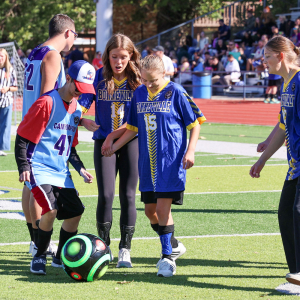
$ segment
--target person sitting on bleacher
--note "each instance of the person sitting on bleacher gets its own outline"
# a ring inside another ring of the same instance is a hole
[[[253,58],[248,58],[246,68],[247,71],[254,71],[261,63],[261,59],[263,56],[263,41],[259,39],[256,51],[253,56]]]
[[[224,79],[224,73],[214,73],[217,72],[223,72],[226,70],[220,60],[219,62],[218,56],[214,56],[209,58],[209,62],[212,72],[212,85],[218,84],[225,85],[226,85],[226,81]]]
[[[232,87],[232,82],[236,82],[239,81],[240,76],[241,76],[239,63],[238,62],[234,57],[232,53],[229,53],[227,63],[225,67],[226,74],[224,77],[225,82],[228,87],[225,90],[224,88],[224,92],[228,92],[234,89]]]

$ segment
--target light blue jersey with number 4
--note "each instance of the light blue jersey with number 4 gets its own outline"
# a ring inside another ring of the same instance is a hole
[[[79,122],[82,112],[80,105],[77,102],[77,107],[74,113],[70,114],[66,111],[63,101],[57,91],[54,90],[46,94],[52,98],[53,104],[51,114],[48,123],[42,136],[38,144],[29,144],[27,151],[27,158],[31,166],[32,174],[29,189],[33,188],[38,185],[49,184],[60,187],[74,188],[74,186],[69,169],[68,170],[67,162],[70,155],[71,148],[73,141]]]
[[[54,47],[50,46],[46,46],[42,47],[38,46],[30,53],[25,65],[24,81],[23,98],[23,103],[22,118],[23,120],[25,115],[29,109],[36,100],[40,97],[42,77],[41,74],[41,67],[42,61],[45,56],[48,52],[53,50],[58,51]],[[54,89],[60,88],[64,85],[66,81],[64,69],[62,61],[61,62],[61,70],[59,75],[53,88]]]

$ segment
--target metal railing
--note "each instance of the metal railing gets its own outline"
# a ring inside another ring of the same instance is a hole
[[[225,24],[230,27],[235,26],[242,26],[243,22],[246,18],[246,13],[248,6],[252,6],[254,12],[257,6],[262,6],[264,3],[257,1],[255,2],[251,1],[239,0],[230,4],[204,14],[193,19],[178,25],[162,32],[149,38],[143,40],[135,44],[138,45],[147,45],[152,48],[158,45],[163,45],[167,42],[171,43],[171,47],[175,49],[185,44],[185,39],[186,35],[191,35],[194,39],[198,39],[201,31],[201,27],[204,27],[206,35],[211,38],[214,31],[216,31],[219,26],[218,21],[220,18],[224,19]]]
[[[196,80],[197,81],[193,75],[203,76],[202,75],[207,73],[211,80],[214,77],[211,75],[220,75],[221,78],[224,75],[229,75],[229,73],[222,71],[203,70],[203,71],[179,72],[176,82],[181,85],[186,89],[189,94],[193,94],[196,88],[202,89],[205,88],[211,89],[208,95],[213,95],[213,88],[219,89],[218,88],[222,89],[223,95],[241,94],[245,100],[248,94],[260,96],[264,95],[265,90],[268,86],[268,77],[260,79],[255,75],[262,73],[257,71],[240,71],[241,75],[239,79],[234,82],[243,82],[242,86],[233,84],[232,83],[233,91],[223,91],[223,87],[224,88],[228,87],[228,85],[222,84],[212,84],[212,81],[210,80],[210,84],[195,84]],[[192,75],[192,79],[185,82],[181,82],[181,78],[182,74],[188,74]],[[253,81],[258,80],[255,82],[259,84],[250,84],[249,81]],[[249,75],[254,76],[252,80],[248,78]],[[192,87],[192,92],[190,91]]]

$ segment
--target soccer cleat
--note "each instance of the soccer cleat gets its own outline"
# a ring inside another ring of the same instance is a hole
[[[7,156],[7,154],[5,152],[1,151],[0,152],[0,156]]]
[[[265,103],[270,103],[271,99],[270,97],[269,97],[265,99],[264,102]]]
[[[178,247],[174,248],[172,248],[172,250],[171,257],[173,261],[174,261],[184,254],[186,251],[186,249],[182,242],[178,241]],[[157,270],[159,267],[159,265],[162,259],[162,257],[158,262],[156,266]]]
[[[121,248],[118,255],[118,262],[116,267],[119,268],[132,268],[132,265],[130,255],[130,251],[128,249],[124,248]]]
[[[290,273],[286,274],[286,280],[291,283],[296,285],[300,285],[300,272],[298,273]]]
[[[274,98],[270,100],[271,105],[272,104],[277,104],[282,102],[277,99]]]
[[[175,261],[173,261],[167,258],[165,258],[160,260],[159,266],[157,274],[157,276],[162,277],[170,277],[176,274],[176,265]]]
[[[52,267],[60,268],[64,268],[63,267],[61,259],[57,258],[54,256],[53,256],[51,264]]]
[[[46,255],[42,255],[38,257],[34,256],[32,260],[30,265],[30,269],[31,273],[36,274],[46,275],[46,265],[47,261],[46,259]]]

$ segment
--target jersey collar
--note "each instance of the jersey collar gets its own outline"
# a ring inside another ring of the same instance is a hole
[[[158,94],[168,85],[170,81],[166,81],[166,82],[156,93],[152,93],[147,87],[148,92],[150,97],[152,98],[156,96]]]

